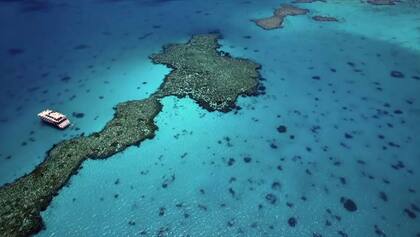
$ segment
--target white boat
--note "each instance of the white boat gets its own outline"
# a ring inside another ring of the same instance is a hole
[[[38,117],[45,122],[46,122],[55,126],[61,129],[63,129],[69,126],[70,124],[70,122],[66,116],[58,112],[48,109],[47,109],[43,111],[39,113],[38,112]]]

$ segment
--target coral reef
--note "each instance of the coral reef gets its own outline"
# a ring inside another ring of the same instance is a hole
[[[229,111],[234,104],[237,97],[242,94],[255,94],[259,83],[258,64],[245,59],[232,58],[226,53],[218,52],[217,34],[196,35],[186,44],[177,44],[166,46],[162,53],[156,54],[151,57],[155,63],[163,63],[174,69],[166,77],[159,90],[149,98],[141,100],[136,100],[120,103],[114,108],[116,111],[112,120],[99,132],[92,133],[88,136],[81,136],[61,142],[55,145],[47,152],[46,159],[30,173],[0,188],[0,236],[27,236],[38,232],[43,228],[43,224],[40,212],[46,209],[53,198],[58,192],[79,169],[83,161],[87,159],[103,159],[111,156],[132,145],[139,145],[143,140],[153,138],[157,127],[153,120],[161,110],[162,106],[159,100],[165,96],[174,95],[180,97],[189,96],[209,110]]]
[[[182,97],[188,96],[199,103],[199,105],[210,111],[216,110],[226,112],[232,109],[236,100],[239,95],[247,95],[256,94],[258,88],[260,75],[257,70],[261,66],[249,60],[238,58],[233,58],[227,53],[216,51],[219,47],[217,41],[219,34],[195,35],[187,44],[174,44],[165,46],[163,52],[150,56],[154,63],[164,64],[173,69],[166,77],[160,88],[155,94],[158,97],[173,96]]]
[[[0,189],[0,232],[6,236],[26,236],[32,233],[38,232],[42,227],[42,221],[40,215],[40,211],[44,210],[48,205],[53,197],[57,192],[79,168],[82,162],[88,158],[99,159],[108,157],[122,150],[131,145],[138,144],[142,141],[148,138],[152,138],[157,128],[153,121],[154,117],[160,112],[162,106],[158,100],[154,97],[143,100],[125,102],[117,105],[115,114],[113,119],[105,126],[103,130],[86,137],[83,136],[64,141],[54,146],[47,154],[47,158],[29,174],[20,178],[13,183],[5,186]]]
[[[252,20],[254,22],[259,26],[265,30],[270,30],[274,29],[281,28],[285,18],[288,16],[306,15],[309,11],[309,10],[301,8],[286,4],[284,4],[278,8],[274,11],[273,16]]]
[[[315,15],[317,16],[313,16],[312,19],[316,21],[325,22],[338,22],[338,20],[334,17],[325,16]]]
[[[291,3],[306,3],[321,2],[326,2],[326,0],[295,0]]]
[[[367,0],[367,3],[374,5],[394,5],[398,2],[400,1],[397,0]]]

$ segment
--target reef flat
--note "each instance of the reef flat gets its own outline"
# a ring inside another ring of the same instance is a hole
[[[195,35],[190,41],[185,44],[174,44],[165,46],[163,52],[157,54],[153,54],[151,58],[154,63],[164,64],[173,69],[166,77],[160,88],[155,94],[158,97],[172,96],[183,97],[188,96],[199,103],[198,104],[209,111],[216,110],[226,112],[232,109],[238,96],[242,94],[251,95],[257,93],[260,75],[257,70],[261,66],[247,59],[236,58],[232,58],[228,53],[216,51],[220,46],[217,41],[220,36],[219,34]]]
[[[217,110],[227,112],[233,107],[238,96],[242,94],[257,94],[260,76],[258,70],[261,66],[247,59],[233,58],[228,54],[217,50],[220,46],[217,41],[221,37],[217,34],[194,35],[191,40],[185,44],[176,44],[165,46],[163,52],[151,56],[153,62],[165,64],[174,69],[166,77],[162,85],[153,95],[146,99],[129,101],[118,104],[115,108],[115,113],[113,119],[109,121],[101,131],[93,133],[88,136],[82,135],[78,137],[60,142],[52,147],[47,153],[45,160],[30,173],[0,188],[0,236],[27,236],[38,232],[43,228],[43,224],[40,212],[46,209],[53,198],[58,192],[79,169],[83,161],[87,159],[104,159],[124,150],[127,146],[138,145],[144,140],[153,138],[157,129],[154,119],[162,109],[162,105],[159,100],[165,96],[174,95],[180,97],[189,96],[209,111]]]
[[[273,16],[252,20],[254,22],[260,27],[264,29],[265,30],[271,30],[279,28],[281,28],[285,18],[288,16],[306,15],[309,11],[308,9],[305,9],[293,6],[293,5],[284,4],[278,8],[274,11]]]

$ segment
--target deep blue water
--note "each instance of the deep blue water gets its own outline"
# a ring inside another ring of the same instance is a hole
[[[218,30],[223,36],[221,49],[236,57],[248,58],[261,64],[266,94],[255,97],[240,98],[237,103],[243,109],[236,113],[207,112],[190,99],[165,98],[163,111],[154,119],[159,128],[154,139],[143,142],[140,147],[132,147],[105,160],[88,160],[42,214],[46,228],[37,236],[220,236],[420,236],[420,136],[420,3],[408,0],[393,6],[373,6],[358,0],[320,2],[298,5],[312,10],[308,16],[287,17],[282,29],[265,31],[249,20],[270,15],[274,8],[288,1],[189,1],[117,0],[32,1],[0,1],[0,184],[8,183],[30,171],[45,158],[45,153],[56,143],[68,138],[101,130],[113,114],[113,106],[122,101],[145,98],[158,89],[169,69],[151,62],[147,56],[160,51],[166,43],[184,43],[194,34]],[[42,124],[35,115],[47,106],[67,114],[75,125],[64,132]],[[339,23],[314,22],[310,17],[318,14],[338,17]],[[358,209],[352,212],[346,210],[342,202],[343,197],[353,200]],[[282,125],[287,127],[287,133],[278,133],[277,128]],[[72,116],[72,112],[85,113],[81,119]],[[403,78],[392,76],[392,71],[402,72]],[[168,179],[173,180],[166,189],[161,186]]]

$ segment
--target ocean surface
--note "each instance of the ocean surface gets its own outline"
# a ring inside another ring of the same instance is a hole
[[[47,151],[55,144],[63,140],[101,130],[113,116],[115,104],[129,100],[146,98],[157,89],[170,69],[163,65],[153,64],[148,56],[161,51],[163,45],[170,43],[185,43],[195,34],[219,31],[222,35],[220,50],[228,52],[234,57],[248,58],[262,65],[261,74],[267,94],[254,97],[240,97],[236,104],[243,108],[236,113],[207,112],[190,98],[168,97],[162,100],[164,110],[154,119],[159,128],[154,137],[104,160],[86,160],[78,174],[73,176],[42,214],[46,228],[35,236],[304,236],[317,237],[339,236],[420,237],[420,2],[407,0],[392,6],[375,6],[359,0],[335,0],[294,5],[310,9],[309,15],[287,17],[283,28],[266,31],[250,20],[270,16],[276,6],[291,1],[275,0],[258,1],[145,0],[100,0],[50,1],[32,0],[14,1],[0,0],[0,186],[9,183],[29,172],[45,159]],[[63,131],[41,123],[35,114],[46,108],[52,108],[69,116],[73,126]],[[334,16],[339,22],[318,22],[311,19],[315,15]],[[280,125],[287,128],[285,132],[279,132]]]

